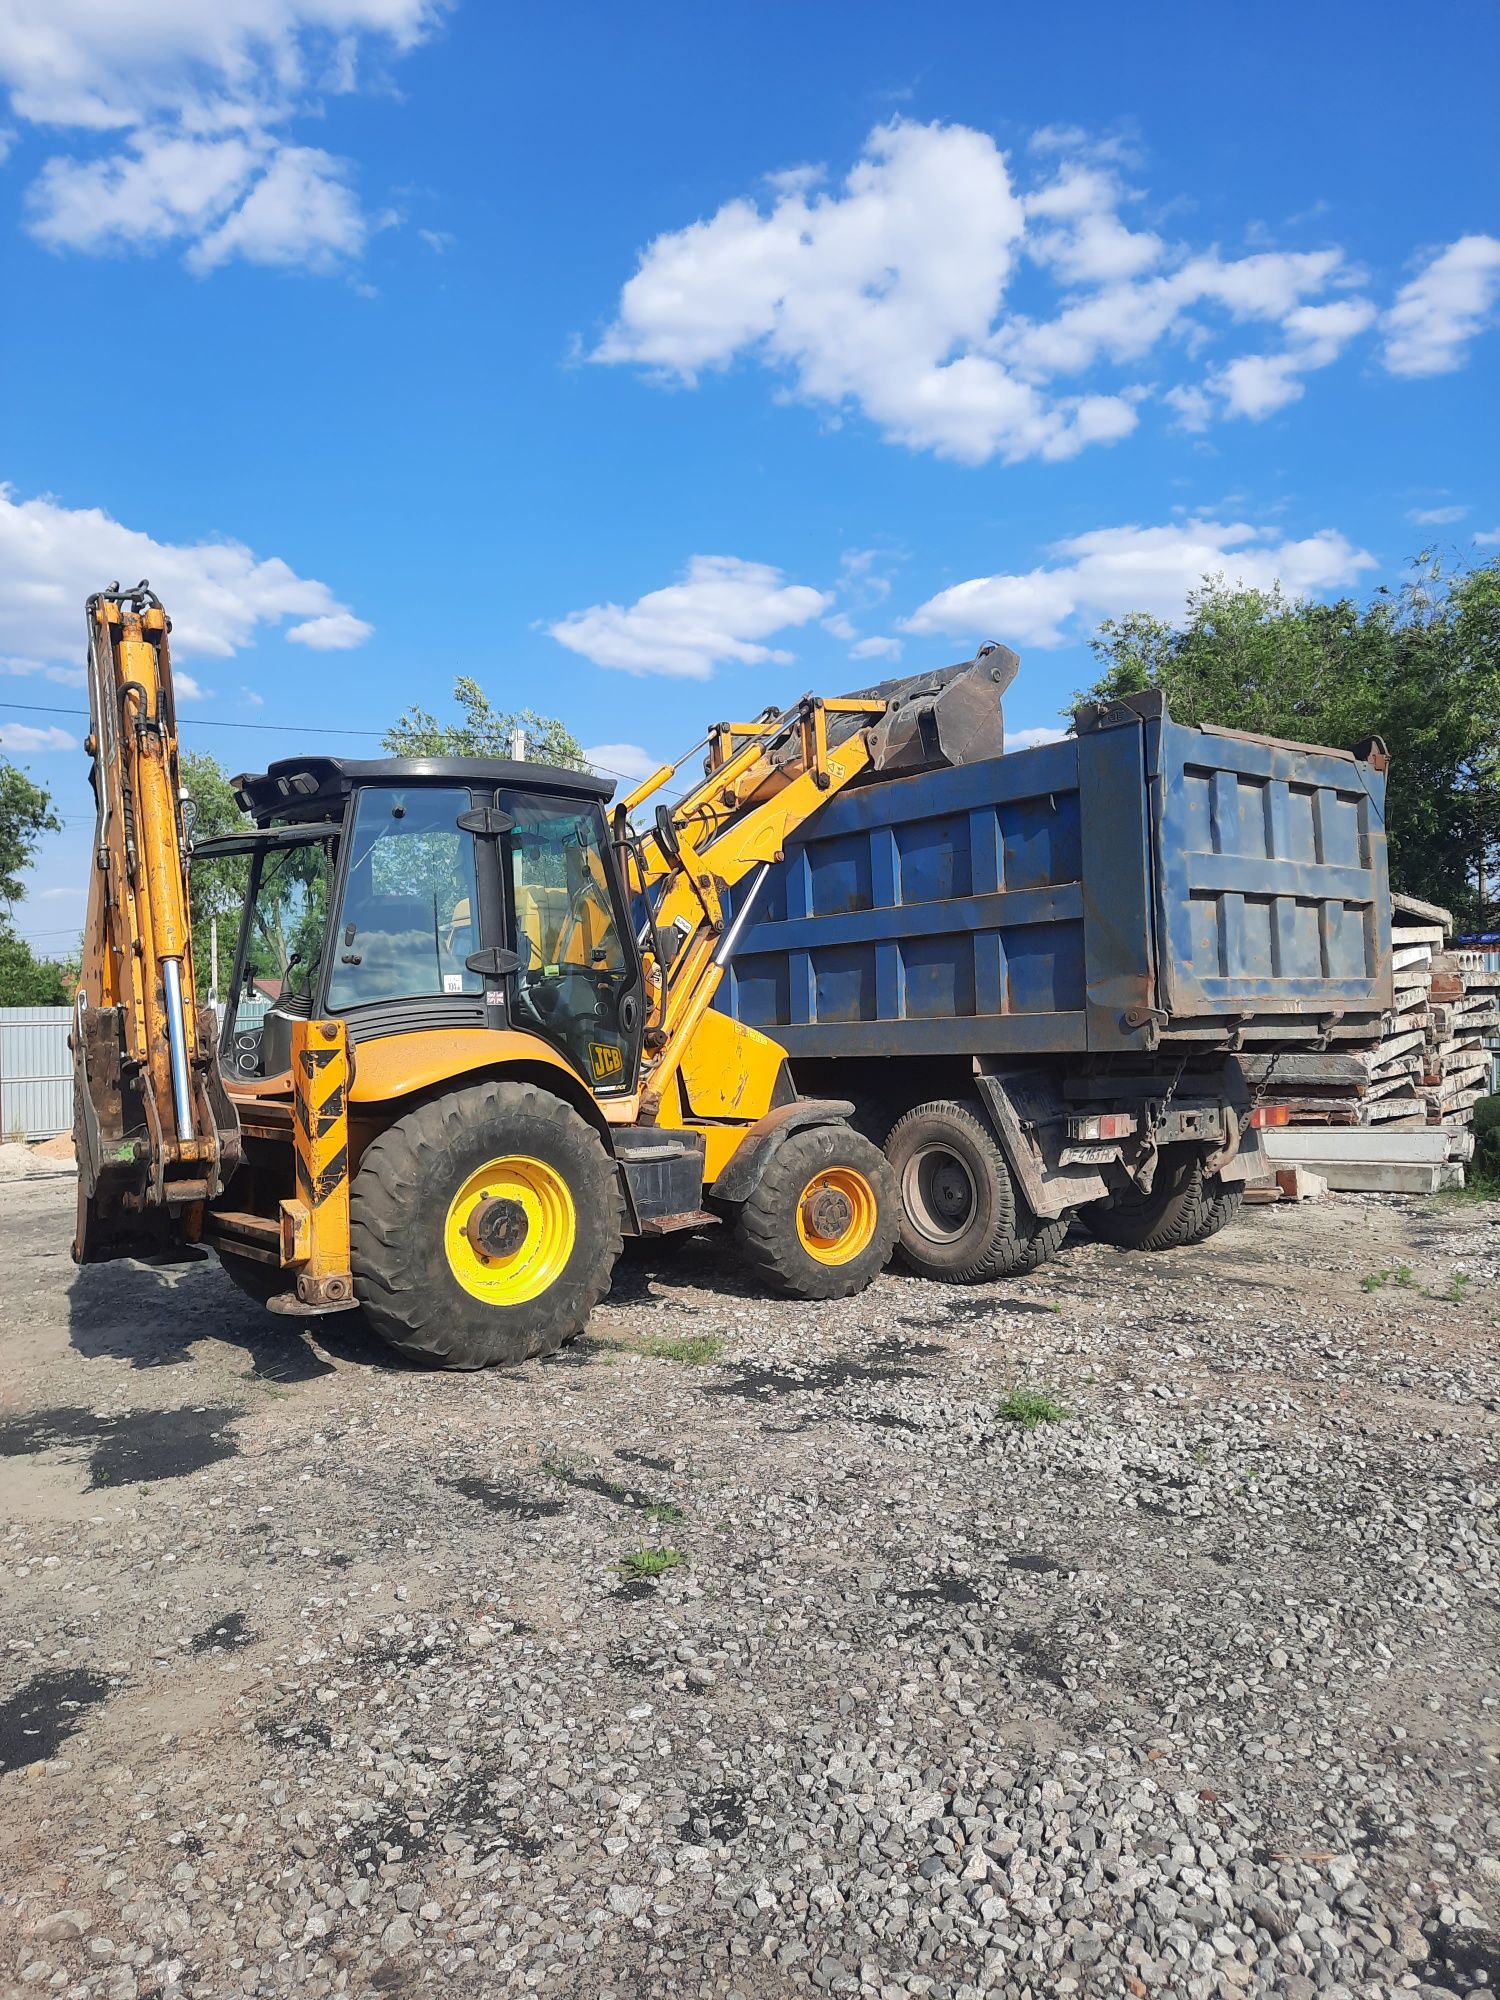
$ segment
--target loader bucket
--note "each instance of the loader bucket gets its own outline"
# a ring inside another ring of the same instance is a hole
[[[1017,674],[1020,659],[1010,648],[992,644],[981,648],[975,659],[920,675],[891,680],[856,692],[852,698],[879,698],[888,702],[887,712],[870,730],[872,772],[881,775],[907,775],[934,768],[972,764],[1000,756],[1004,752],[1003,695]]]

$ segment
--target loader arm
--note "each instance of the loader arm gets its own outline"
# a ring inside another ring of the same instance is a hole
[[[81,963],[71,1022],[80,1207],[73,1256],[81,1263],[144,1253],[198,1235],[203,1205],[217,1196],[242,1157],[238,1117],[220,1078],[214,1010],[197,1005],[168,618],[144,582],[125,593],[115,584],[88,600],[89,755],[97,815]]]
[[[642,1090],[642,1117],[653,1118],[722,980],[736,931],[746,920],[761,881],[798,829],[847,785],[869,770],[903,775],[931,763],[957,764],[999,754],[1004,747],[1000,697],[1015,671],[1015,655],[987,646],[971,662],[831,700],[808,695],[786,710],[768,709],[750,723],[718,723],[708,734],[704,776],[672,805],[658,804],[652,824],[633,838],[628,835],[628,817],[660,792],[687,759],[659,768],[616,808],[616,835],[639,871],[641,894],[653,917],[654,935],[647,965],[648,1009],[646,1047],[650,1071]],[[723,896],[750,876],[754,877],[727,931]]]

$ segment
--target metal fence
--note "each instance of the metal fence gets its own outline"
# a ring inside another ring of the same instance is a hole
[[[66,1007],[0,1008],[0,1139],[44,1139],[72,1129],[73,1120],[71,1056],[67,1045],[71,1010]]]
[[[72,1063],[68,1043],[71,1010],[66,1007],[0,1008],[0,1140],[43,1140],[73,1129]],[[257,1025],[269,1004],[263,1000],[241,1001],[237,1016],[241,1029]]]

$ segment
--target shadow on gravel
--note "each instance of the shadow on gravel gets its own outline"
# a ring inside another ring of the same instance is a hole
[[[88,1451],[91,1490],[180,1478],[238,1454],[238,1445],[229,1428],[244,1413],[235,1406],[218,1405],[162,1410],[140,1410],[105,1416],[71,1405],[0,1419],[0,1457],[34,1456],[51,1452]]]
[[[1468,1997],[1477,1992],[1500,1991],[1500,1937],[1484,1929],[1447,1926],[1435,1914],[1422,1925],[1430,1956],[1421,1971],[1426,1986]]]
[[[107,1677],[81,1669],[43,1672],[25,1683],[14,1695],[0,1703],[0,1774],[52,1758],[61,1744],[80,1727],[85,1710],[103,1701],[112,1691]]]
[[[358,1311],[321,1316],[307,1322],[276,1316],[238,1289],[211,1257],[190,1265],[155,1267],[126,1260],[77,1270],[69,1291],[70,1343],[83,1359],[117,1358],[142,1371],[190,1364],[195,1344],[211,1338],[241,1348],[251,1364],[246,1379],[289,1388],[336,1373],[336,1365],[404,1371],[414,1366],[371,1334]]]
[[[554,1517],[565,1512],[561,1501],[533,1499],[512,1488],[505,1488],[475,1476],[464,1476],[458,1478],[440,1479],[438,1483],[479,1504],[491,1513],[502,1515],[524,1522]]]
[[[855,1385],[896,1382],[923,1378],[931,1371],[910,1365],[946,1353],[942,1343],[889,1340],[876,1343],[866,1359],[858,1356],[837,1356],[798,1368],[755,1363],[735,1364],[735,1380],[704,1385],[704,1394],[756,1401],[783,1395],[826,1393]]]
[[[688,1287],[711,1291],[723,1297],[764,1300],[768,1294],[748,1277],[729,1253],[722,1229],[655,1239],[626,1237],[623,1254],[616,1265],[606,1303],[611,1306],[655,1306],[661,1310],[696,1315],[712,1310],[673,1298],[656,1296],[662,1291],[671,1294]]]

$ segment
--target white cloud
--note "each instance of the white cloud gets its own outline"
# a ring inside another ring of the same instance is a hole
[[[189,269],[201,276],[235,257],[260,265],[328,270],[344,259],[355,259],[363,250],[370,225],[347,184],[344,164],[318,148],[284,146],[277,149],[268,166],[233,212],[194,244],[185,258]]]
[[[436,27],[450,0],[60,0],[10,0],[0,12],[0,78],[20,119],[73,134],[72,149],[48,159],[27,193],[28,227],[53,250],[119,253],[182,245],[189,267],[203,274],[233,257],[267,265],[327,271],[360,255],[371,225],[349,185],[346,164],[319,149],[295,143],[286,130],[296,117],[317,115],[319,97],[359,89],[361,60],[407,51]]]
[[[858,631],[846,613],[838,612],[822,620],[823,628],[838,640],[850,644],[858,638]]]
[[[729,202],[710,219],[655,239],[622,292],[618,317],[594,352],[595,361],[642,363],[688,382],[747,353],[790,375],[802,399],[834,407],[857,402],[891,439],[975,464],[993,456],[1067,458],[1088,442],[1122,435],[1135,425],[1134,410],[1118,396],[1045,398],[988,351],[995,317],[1026,227],[1024,209],[993,139],[969,128],[896,122],[874,131],[839,192],[813,194],[802,180],[778,191],[767,213],[746,198]]]
[[[78,740],[64,729],[53,726],[36,726],[20,723],[0,722],[0,750],[15,752],[30,752],[50,750],[75,750],[79,748]]]
[[[780,630],[805,624],[829,608],[833,595],[801,585],[787,584],[777,568],[732,557],[694,556],[681,582],[647,594],[630,606],[596,605],[573,613],[546,628],[561,644],[602,666],[628,671],[704,679],[723,661],[787,664],[793,655],[761,643]]]
[[[1348,343],[1375,322],[1376,308],[1365,299],[1347,299],[1320,305],[1294,308],[1285,315],[1282,325],[1290,344],[1278,353],[1239,356],[1209,377],[1207,388],[1223,400],[1227,414],[1259,420],[1303,396],[1302,375],[1333,364]]]
[[[244,687],[241,691],[241,697],[245,704],[253,708],[258,708],[264,706],[264,698],[262,694],[252,688]]]
[[[1466,361],[1468,343],[1491,323],[1500,289],[1500,239],[1475,233],[1461,238],[1432,256],[1420,272],[1402,288],[1383,322],[1385,338],[1382,357],[1387,371],[1399,376],[1424,376],[1453,371]]]
[[[1468,511],[1467,506],[1455,504],[1409,510],[1406,517],[1411,523],[1421,526],[1440,526],[1451,525],[1463,519]]]
[[[1011,730],[1007,728],[1005,735],[1005,747],[1007,751],[1016,751],[1064,740],[1068,732],[1064,728],[1044,725]]]
[[[49,682],[60,685],[79,687],[86,685],[87,675],[83,667],[58,665],[30,659],[8,658],[0,660],[0,672],[16,675],[38,675]]]
[[[286,636],[288,640],[319,651],[346,650],[357,646],[372,634],[374,627],[342,607],[289,627]]]
[[[1492,531],[1486,531],[1476,532],[1473,538],[1476,545],[1483,547],[1495,547],[1500,546],[1500,527]]]
[[[214,698],[211,692],[205,690],[194,676],[178,668],[174,665],[173,677],[174,691],[179,699],[191,702],[199,702],[210,701]]]
[[[583,757],[601,774],[638,782],[651,775],[664,762],[641,746],[631,743],[603,743],[584,748]]]
[[[1128,526],[1100,529],[1065,540],[1050,552],[1060,560],[1024,573],[976,577],[937,594],[901,623],[908,632],[985,637],[1047,649],[1076,639],[1081,625],[1137,610],[1170,619],[1182,613],[1188,593],[1206,577],[1222,573],[1250,587],[1268,588],[1279,580],[1293,595],[1349,585],[1376,560],[1331,529],[1300,540],[1273,541],[1271,530],[1199,519],[1157,527]]]
[[[1365,281],[1338,247],[1293,252],[1265,246],[1241,257],[1176,242],[1125,220],[1140,193],[1121,176],[1134,163],[1125,142],[1097,143],[1075,128],[1049,127],[1031,141],[1045,178],[1028,185],[988,134],[965,126],[897,120],[876,128],[842,182],[800,168],[648,243],[591,358],[695,386],[704,374],[748,361],[782,378],[784,396],[835,411],[857,406],[888,440],[962,461],[1063,459],[1134,430],[1142,404],[1159,395],[1189,430],[1232,416],[1261,420],[1304,396],[1307,376],[1332,364],[1380,318],[1378,306],[1354,291]],[[1455,365],[1500,287],[1500,240],[1471,236],[1442,254],[1385,315],[1387,367],[1410,374]],[[1028,314],[1011,303],[1016,269],[1029,261],[1056,295]],[[1171,381],[1183,355],[1209,363],[1202,382]]]
[[[173,649],[180,658],[229,657],[267,628],[293,617],[304,621],[286,635],[319,646],[356,644],[372,630],[341,604],[324,582],[299,576],[279,557],[260,558],[239,542],[170,543],[124,525],[97,508],[69,508],[49,496],[19,501],[10,487],[0,485],[0,577],[11,638],[42,671],[53,661],[71,669],[84,650],[84,599],[113,578],[128,584],[148,577],[173,619]]]
[[[850,658],[857,660],[874,658],[899,659],[903,649],[901,640],[893,636],[869,636],[858,641],[851,647]]]

